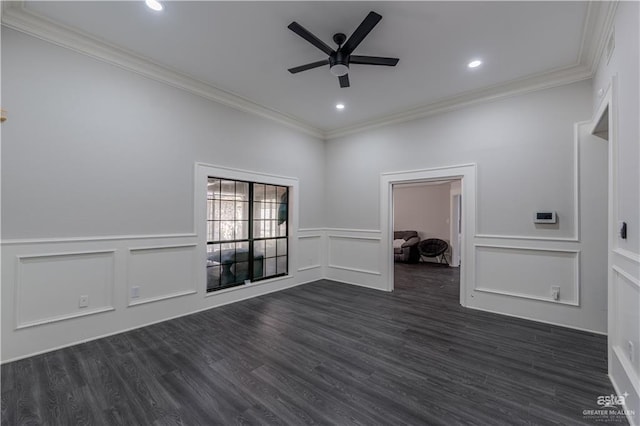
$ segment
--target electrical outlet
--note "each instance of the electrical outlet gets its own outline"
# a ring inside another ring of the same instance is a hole
[[[632,363],[635,361],[635,355],[634,344],[632,341],[628,341],[627,343],[628,349],[628,354],[629,358]]]
[[[136,298],[140,297],[140,287],[138,286],[133,286],[131,289],[131,298]]]
[[[81,295],[79,299],[79,306],[80,308],[84,308],[89,306],[89,296],[87,295]]]
[[[551,296],[553,300],[559,300],[560,292],[560,287],[558,286],[551,286]]]

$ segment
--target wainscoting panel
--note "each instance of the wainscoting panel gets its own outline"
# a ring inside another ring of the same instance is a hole
[[[204,239],[195,234],[95,237],[2,241],[1,296],[2,332],[1,361],[6,362],[49,351],[219,306],[277,291],[323,278],[326,264],[325,231],[321,229],[300,231],[300,239],[294,231],[290,243],[290,275],[213,293],[206,293],[204,274],[206,264]],[[80,296],[88,296],[88,306],[80,308]],[[306,258],[299,258],[301,252]]]
[[[133,306],[160,300],[196,293],[195,283],[196,259],[196,243],[195,244],[181,245],[135,248],[129,249],[128,274],[129,306]]]
[[[322,250],[323,238],[322,234],[316,233],[315,234],[301,235],[298,236],[298,248],[299,252],[298,257],[298,271],[303,271],[322,268]]]
[[[475,291],[491,293],[521,298],[578,306],[580,302],[579,295],[579,251],[573,250],[548,249],[476,244],[476,276]],[[554,300],[551,295],[551,286],[559,287],[559,300]]]
[[[379,263],[380,249],[380,237],[374,237],[336,235],[328,235],[329,247],[329,268],[333,268],[346,270],[373,275],[380,275]]]
[[[330,279],[350,284],[385,290],[387,286],[382,277],[381,270],[383,252],[381,248],[381,236],[379,230],[337,229],[327,229],[327,270],[326,277]]]
[[[637,254],[624,252],[623,250],[614,250],[614,263],[612,267],[613,272],[610,295],[614,302],[609,305],[616,308],[610,313],[611,323],[609,340],[611,349],[609,371],[611,379],[617,395],[626,395],[624,408],[634,412],[635,416],[628,417],[631,425],[640,412],[640,262]]]
[[[15,328],[24,328],[107,311],[113,309],[114,275],[114,251],[99,251],[97,252],[53,253],[38,255],[25,255],[17,257],[15,288],[16,303],[15,308],[16,321]],[[80,301],[81,297],[86,300],[82,307]]]
[[[639,386],[638,390],[640,393],[640,281],[614,265],[614,277],[613,281],[614,285],[614,292],[616,299],[617,312],[614,313],[618,327],[616,331],[616,336],[611,336],[615,339],[613,347],[617,346],[617,350],[624,362],[629,363],[626,366],[627,373],[630,377],[634,377]]]

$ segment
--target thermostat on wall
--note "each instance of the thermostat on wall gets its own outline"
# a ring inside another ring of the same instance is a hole
[[[557,223],[557,216],[555,211],[543,211],[541,212],[536,212],[534,215],[534,223],[547,224],[553,224]]]

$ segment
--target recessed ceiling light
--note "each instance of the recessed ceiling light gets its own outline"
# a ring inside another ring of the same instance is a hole
[[[155,11],[161,11],[163,10],[163,6],[162,5],[159,1],[155,0],[145,0],[146,5],[151,9]]]
[[[468,65],[469,68],[475,68],[479,67],[482,63],[482,61],[480,60],[472,60]]]
[[[339,104],[336,104],[336,109],[341,110],[343,110],[345,107],[345,105],[341,103],[337,103]]]

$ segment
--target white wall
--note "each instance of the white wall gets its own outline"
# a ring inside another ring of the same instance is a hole
[[[301,204],[301,227],[319,226],[323,219],[323,142],[260,118],[225,107],[73,52],[3,28],[3,101],[13,117],[2,126],[5,143],[3,147],[3,239],[137,234],[180,233],[193,231],[192,179],[195,161],[298,177],[305,190]]]
[[[330,227],[379,229],[378,181],[380,172],[420,169],[445,165],[478,163],[479,195],[478,231],[483,234],[519,235],[536,237],[569,238],[574,234],[573,183],[572,177],[573,151],[573,123],[590,118],[591,88],[589,80],[574,84],[533,93],[396,125],[392,125],[329,141],[327,148],[327,187],[332,189],[327,216]],[[560,229],[537,228],[531,221],[533,212],[540,208],[555,209],[560,217]],[[357,204],[349,201],[356,190],[360,199]]]
[[[229,108],[72,51],[2,27],[2,105],[12,115],[2,126],[2,355],[4,361],[268,292],[322,277],[322,240],[313,229],[324,224],[324,142],[257,116]],[[204,255],[199,228],[194,222],[194,179],[196,162],[247,170],[263,182],[288,177],[298,196],[293,201],[300,229],[293,229],[291,277],[204,295]],[[89,295],[89,308],[78,308],[79,295]],[[140,298],[129,298],[131,286],[141,286]]]
[[[398,185],[394,187],[393,195],[394,199],[394,230],[417,230],[421,239],[438,238],[446,241],[450,241],[450,228],[449,224],[450,212],[450,183],[443,183],[435,185],[431,184],[409,185],[411,186]]]
[[[609,145],[615,146],[613,161],[612,213],[609,289],[609,373],[618,395],[627,394],[626,408],[635,412],[635,416],[629,416],[630,424],[640,424],[640,167],[640,119],[640,4],[636,2],[618,2],[613,26],[615,47],[609,59],[605,50],[594,79],[594,97],[593,110],[598,111],[608,90],[612,95],[610,108],[614,111],[611,117]],[[627,221],[628,233],[627,239],[621,239],[617,233],[619,221]]]
[[[477,173],[475,235],[465,235],[479,260],[467,274],[471,282],[467,283],[467,306],[605,333],[606,327],[606,247],[601,244],[585,245],[580,238],[606,240],[606,185],[581,186],[599,176],[606,182],[606,145],[577,136],[578,131],[585,133],[584,126],[577,128],[574,123],[590,119],[592,101],[590,80],[559,87],[512,97],[400,124],[391,125],[330,141],[327,145],[327,187],[332,189],[327,212],[328,224],[336,234],[366,230],[368,237],[384,239],[380,206],[380,174],[386,173],[437,168],[446,166],[477,164]],[[384,255],[380,254],[375,265],[369,265],[368,275],[351,275],[347,281],[363,284],[367,282],[380,289],[389,288],[384,278],[389,276]],[[558,225],[534,225],[533,213],[542,209],[556,210],[559,218]],[[551,300],[551,285],[561,286],[560,301]],[[343,277],[343,272],[328,267],[328,275],[337,279]],[[353,194],[358,194],[358,202],[353,202]],[[373,273],[381,278],[371,279]]]

